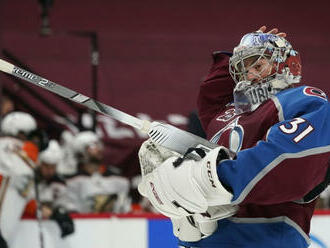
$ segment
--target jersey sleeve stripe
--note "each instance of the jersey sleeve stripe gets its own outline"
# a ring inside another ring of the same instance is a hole
[[[278,116],[279,122],[283,121],[284,120],[284,116],[282,106],[278,98],[277,97],[273,97],[272,99],[276,108],[277,108],[278,112]]]
[[[275,158],[272,162],[267,165],[249,182],[239,195],[233,202],[232,200],[232,204],[237,204],[241,203],[255,186],[264,176],[278,165],[283,161],[287,159],[296,158],[300,158],[309,156],[319,154],[330,152],[330,145],[322,147],[318,147],[306,150],[296,153],[284,153]]]
[[[309,246],[311,244],[310,240],[307,234],[303,231],[301,227],[292,220],[289,218],[285,216],[278,216],[280,217],[268,218],[245,218],[229,217],[230,221],[237,223],[271,223],[284,222],[292,227],[298,231],[301,236],[305,239],[306,242]]]

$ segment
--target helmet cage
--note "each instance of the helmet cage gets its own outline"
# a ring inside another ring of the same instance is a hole
[[[284,63],[287,58],[287,50],[279,47],[275,47],[268,43],[266,46],[247,48],[233,54],[233,55],[230,59],[229,71],[236,84],[241,81],[248,81],[248,69],[256,65],[259,61],[259,60],[263,58],[268,60],[269,64],[272,65],[272,70],[270,74],[265,78],[261,81],[269,80],[270,78],[274,78],[275,74],[279,72],[284,67]],[[256,60],[250,65],[246,69],[245,63],[246,65],[246,60],[251,58],[256,56]]]
[[[236,84],[241,81],[247,81],[247,68],[245,68],[245,60],[254,56],[258,58],[255,62],[257,63],[261,58],[267,58],[269,62],[273,67],[268,79],[273,78],[278,74],[285,74],[291,77],[298,76],[300,80],[301,68],[301,62],[298,53],[294,50],[289,42],[283,38],[273,34],[266,34],[256,32],[258,33],[250,33],[243,36],[239,45],[234,48],[233,54],[229,62],[229,71]]]

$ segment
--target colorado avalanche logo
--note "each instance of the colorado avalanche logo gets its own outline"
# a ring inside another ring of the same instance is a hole
[[[235,153],[239,152],[241,150],[244,136],[244,130],[242,126],[238,124],[238,121],[240,117],[238,117],[232,121],[226,126],[216,133],[210,140],[211,142],[216,143],[220,140],[221,136],[228,132],[229,132],[229,150]]]
[[[230,109],[226,110],[224,114],[219,116],[218,116],[216,120],[219,121],[226,122],[228,121],[237,115],[235,108]]]

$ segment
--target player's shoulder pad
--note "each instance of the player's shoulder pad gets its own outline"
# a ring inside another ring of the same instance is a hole
[[[295,117],[300,113],[307,113],[312,112],[324,105],[328,103],[328,99],[326,94],[320,89],[315,87],[309,86],[299,86],[301,87],[287,89],[280,92],[276,95],[273,99],[276,105],[283,114],[284,119],[289,119]]]

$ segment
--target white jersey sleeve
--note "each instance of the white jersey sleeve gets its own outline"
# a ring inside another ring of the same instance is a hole
[[[0,140],[0,174],[4,175],[5,176],[22,176],[26,175],[30,176],[34,175],[32,169],[14,152],[17,150],[21,150],[23,145],[22,141],[19,140],[14,138],[8,137],[1,137]]]

